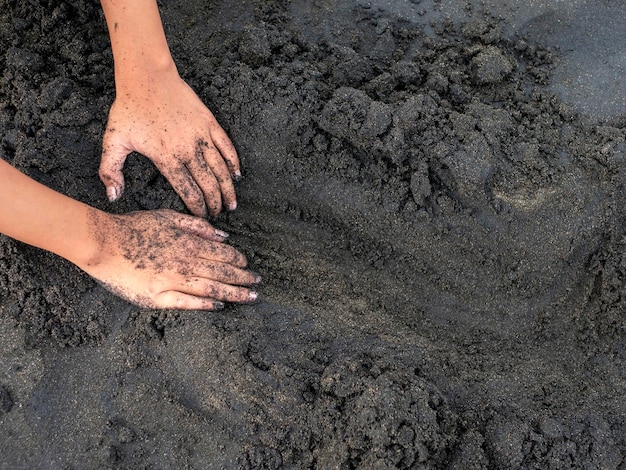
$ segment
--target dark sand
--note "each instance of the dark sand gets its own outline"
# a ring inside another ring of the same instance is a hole
[[[178,69],[219,118],[240,151],[246,177],[239,183],[240,209],[215,221],[264,277],[262,302],[253,306],[229,306],[221,313],[140,310],[112,296],[67,262],[0,236],[0,468],[194,468],[251,468],[626,469],[626,85],[626,1],[368,1],[326,0],[169,2],[162,11]],[[0,150],[3,157],[41,182],[97,207],[116,212],[164,207],[184,208],[159,172],[143,157],[131,158],[126,168],[127,190],[121,202],[109,206],[97,176],[101,136],[113,94],[112,66],[107,33],[97,2],[0,0]]]

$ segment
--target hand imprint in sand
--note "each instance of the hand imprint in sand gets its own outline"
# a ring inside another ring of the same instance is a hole
[[[223,302],[254,302],[258,295],[247,287],[260,281],[257,275],[244,269],[247,264],[245,257],[235,249],[223,242],[227,235],[223,232],[215,229],[204,220],[167,210],[145,212],[137,212],[124,215],[114,215],[93,211],[93,229],[97,236],[100,248],[98,255],[86,266],[80,266],[114,293],[139,306],[149,308],[201,309],[210,310],[223,308]]]
[[[118,200],[124,189],[123,165],[129,153],[136,151],[148,157],[168,180],[192,213],[198,217],[216,216],[224,206],[229,210],[234,210],[237,204],[233,181],[241,176],[238,157],[232,142],[211,113],[192,90],[177,74],[147,76],[145,81],[126,86],[118,86],[118,95],[110,110],[108,125],[103,137],[103,150],[99,176],[107,188],[107,195],[111,201]]]

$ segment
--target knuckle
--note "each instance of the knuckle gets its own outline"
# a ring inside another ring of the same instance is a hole
[[[194,191],[194,193],[189,195],[188,198],[189,203],[197,207],[202,207],[205,205],[205,201],[201,194]]]
[[[100,167],[98,173],[100,178],[107,181],[111,179],[111,177],[109,173],[107,168],[104,166],[104,162]]]
[[[215,203],[215,201],[211,201],[209,205],[208,205],[210,213],[213,214],[217,214],[220,212],[221,208],[221,203]]]
[[[223,245],[225,246],[220,247],[221,251],[221,257],[227,262],[232,264],[233,262],[237,260],[239,254],[236,249],[229,245]]]
[[[199,252],[201,252],[201,247],[195,238],[186,234],[182,234],[181,245],[181,251],[179,265],[183,271],[189,271],[193,265],[193,263],[189,263],[189,260],[194,258],[195,255]]]
[[[214,270],[214,274],[215,278],[223,282],[230,284],[238,284],[239,278],[236,272],[237,268],[231,265],[227,264],[222,264],[215,267]]]
[[[207,209],[204,198],[195,196],[191,197],[182,197],[185,203],[194,215],[202,217],[206,215]]]
[[[218,279],[220,271],[218,267],[215,263],[211,263],[206,266],[206,272],[207,276],[211,279]]]
[[[207,297],[213,299],[223,298],[223,294],[218,287],[211,283],[210,283],[205,286],[204,293],[206,298]]]

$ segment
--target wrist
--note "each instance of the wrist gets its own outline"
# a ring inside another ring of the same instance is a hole
[[[115,61],[115,77],[116,91],[118,96],[131,90],[135,91],[142,88],[148,91],[144,85],[163,79],[165,77],[178,77],[178,71],[169,51],[166,53],[160,53],[148,56],[142,55],[139,57],[125,57]]]
[[[67,253],[57,253],[71,262],[83,270],[89,273],[90,269],[101,263],[107,251],[105,246],[106,242],[106,228],[110,226],[112,221],[112,215],[89,206],[85,206],[85,209],[80,226],[74,233],[71,250]]]
[[[114,60],[116,87],[130,85],[138,80],[140,84],[151,79],[152,75],[171,72],[176,70],[166,39],[157,5],[156,0],[135,0],[131,2],[108,0],[101,0],[109,32]]]
[[[72,262],[82,268],[102,256],[105,238],[101,235],[111,216],[88,205],[57,192],[28,177],[0,159],[0,228],[0,232],[25,243],[54,253]]]

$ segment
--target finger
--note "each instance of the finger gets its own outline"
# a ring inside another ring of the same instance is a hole
[[[247,265],[247,261],[244,255],[231,246],[223,243],[206,243],[190,252],[197,253],[196,257],[212,262],[217,261],[223,263],[229,264],[239,268],[245,268]]]
[[[216,147],[204,141],[200,140],[198,143],[198,147],[201,152],[202,158],[210,168],[218,185],[225,207],[231,211],[236,209],[237,205],[236,196],[231,174],[224,159]]]
[[[195,264],[193,271],[194,277],[203,278],[210,280],[217,281],[230,285],[243,286],[248,286],[261,282],[260,276],[250,271],[225,263],[205,261],[207,262]]]
[[[203,141],[198,141],[192,157],[187,164],[188,169],[195,179],[203,194],[208,211],[211,216],[217,216],[221,210],[222,206],[222,197],[219,178],[209,166],[205,158],[203,149],[204,145]]]
[[[213,142],[226,162],[231,176],[235,181],[241,178],[240,162],[235,148],[231,140],[221,126],[217,122],[213,116],[213,119],[209,126],[209,131]]]
[[[219,242],[225,241],[229,235],[223,231],[215,228],[204,219],[203,219],[174,212],[175,215],[174,222],[177,227],[185,232],[196,235],[204,239]]]
[[[175,191],[180,197],[188,208],[195,216],[204,218],[208,214],[203,193],[192,176],[184,165],[180,164],[174,166],[172,165],[166,166],[157,162],[157,167],[170,183]]]
[[[217,300],[204,297],[200,297],[181,292],[171,291],[167,291],[158,295],[155,301],[155,308],[166,309],[193,310],[208,310],[213,311],[222,310],[224,307],[224,303]]]
[[[195,296],[209,298],[224,301],[242,303],[248,303],[255,302],[258,298],[258,294],[254,291],[245,287],[234,286],[204,278],[194,277],[186,280],[179,286],[179,290],[184,293]]]
[[[125,184],[122,170],[126,159],[129,153],[133,150],[122,143],[121,138],[113,129],[107,128],[104,134],[103,138],[101,162],[99,170],[99,177],[105,186],[108,199],[112,202],[120,198],[124,190]]]

